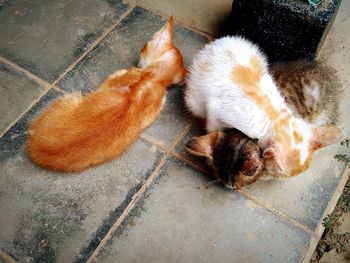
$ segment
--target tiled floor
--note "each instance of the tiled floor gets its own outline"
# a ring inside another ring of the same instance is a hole
[[[217,35],[221,31],[223,26],[228,18],[231,10],[232,0],[192,0],[190,1],[186,0],[177,0],[175,5],[174,0],[164,0],[160,1],[156,0],[125,0],[124,2],[138,5],[162,14],[170,14],[183,24],[190,27],[212,35]]]
[[[171,10],[171,4],[155,5],[153,0],[130,1],[128,6],[119,0],[85,1],[81,0],[73,1],[6,0],[0,2],[0,239],[0,262],[10,262],[8,257],[20,262],[248,262],[306,262],[322,232],[321,219],[334,205],[347,177],[344,166],[332,157],[345,149],[338,144],[321,151],[315,157],[312,168],[304,174],[292,179],[257,183],[241,191],[231,191],[212,181],[202,172],[206,170],[202,159],[196,159],[186,153],[183,146],[191,136],[202,132],[198,123],[192,123],[182,101],[182,86],[172,87],[167,94],[167,103],[158,119],[125,154],[115,160],[79,174],[62,174],[49,172],[36,167],[27,159],[25,142],[28,124],[43,107],[66,92],[80,90],[84,93],[95,89],[103,79],[117,69],[135,65],[140,48],[163,23],[164,19],[160,15],[174,10],[175,14],[184,14],[192,10],[193,4],[186,9],[186,0]],[[345,87],[350,85],[350,17],[350,2],[344,0],[333,27],[320,53],[320,57],[326,60],[337,69]],[[175,40],[189,65],[194,53],[209,40],[198,31],[212,32],[212,24],[205,14],[193,16],[195,31],[179,25],[189,25],[187,20],[178,15]],[[350,120],[346,114],[350,108],[350,91],[348,88],[342,102],[342,125],[348,138],[350,135]],[[198,9],[204,10],[209,6],[209,1],[197,2]],[[218,1],[218,15],[229,1]],[[153,11],[133,5],[137,3]]]

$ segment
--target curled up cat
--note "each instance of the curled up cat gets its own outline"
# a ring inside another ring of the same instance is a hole
[[[288,76],[282,74],[289,69],[280,70],[276,67],[274,73],[276,77],[276,82],[269,71],[266,58],[256,45],[240,37],[224,37],[209,44],[195,56],[187,78],[187,87],[185,97],[186,104],[190,111],[196,116],[206,120],[206,128],[215,140],[210,140],[213,144],[204,148],[205,154],[197,152],[196,154],[213,158],[215,146],[223,137],[225,129],[235,128],[246,135],[251,139],[256,139],[262,152],[261,156],[265,170],[261,173],[253,173],[256,177],[268,175],[283,177],[293,176],[299,174],[308,168],[315,150],[338,141],[342,138],[343,134],[340,129],[332,125],[325,125],[331,117],[323,115],[325,111],[331,112],[337,105],[324,108],[324,98],[333,97],[337,102],[337,89],[333,90],[334,95],[329,94],[330,89],[339,84],[336,79],[332,79],[333,73],[326,68],[321,70],[331,75],[329,88],[319,89],[317,83],[322,85],[327,78],[321,75],[321,81],[316,78],[309,80],[304,76],[299,75],[305,70],[296,71],[305,64],[290,64],[290,69],[295,68],[294,77],[298,75],[304,89],[304,95],[310,98],[304,101],[297,89],[292,97],[288,97],[289,86],[283,87],[282,82],[289,84],[293,82],[293,73]],[[194,143],[189,143],[190,149],[195,154]],[[304,109],[300,103],[301,102],[305,104]],[[322,92],[329,92],[325,96]],[[255,180],[248,180],[248,184]],[[296,93],[299,98],[293,97]],[[260,169],[260,165],[255,167]]]
[[[299,117],[312,124],[316,125],[333,124],[337,123],[339,115],[339,102],[342,91],[342,86],[338,78],[334,69],[326,65],[322,62],[316,61],[300,60],[272,66],[270,72],[274,78],[278,88],[294,115]],[[263,169],[262,151],[257,141],[248,137],[237,129],[231,128],[220,131],[215,131],[205,135],[193,138],[186,144],[187,150],[198,156],[202,156],[206,158],[208,163],[212,169],[216,178],[230,188],[239,188],[252,183],[261,177]]]
[[[229,188],[238,189],[255,181],[260,177],[264,166],[262,158],[262,151],[256,140],[250,138],[235,128],[231,128],[220,131],[215,131],[203,136],[193,137],[186,145],[186,149],[192,154],[206,158],[208,164],[212,169],[214,173],[214,177],[220,181]]]
[[[85,95],[73,94],[60,98],[42,112],[31,124],[29,128],[28,147],[28,153],[31,160],[40,166],[53,170],[67,172],[78,172],[87,168],[114,158],[121,153],[136,140],[141,131],[152,124],[159,114],[165,101],[166,88],[171,85],[182,82],[186,71],[181,53],[173,44],[173,18],[171,17],[167,22],[142,49],[139,64],[140,68],[133,68],[118,71],[112,75],[95,91]]]

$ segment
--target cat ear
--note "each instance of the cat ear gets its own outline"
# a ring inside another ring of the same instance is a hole
[[[312,130],[312,137],[314,145],[315,150],[335,143],[341,140],[344,136],[344,135],[343,131],[339,128],[333,125],[322,125],[324,126],[314,127]]]
[[[173,42],[173,35],[174,21],[173,16],[171,16],[166,23],[159,31],[154,34],[153,39],[156,43],[156,47],[159,47],[165,45],[174,43]]]
[[[213,155],[213,151],[222,137],[224,136],[223,132],[217,131],[215,131],[203,136],[197,137],[192,138],[186,145],[186,149],[193,154],[199,156],[203,156],[212,159]]]
[[[268,148],[264,150],[263,154],[263,158],[266,159],[275,159],[276,153],[276,152],[275,148],[272,147],[268,147]]]
[[[279,148],[274,144],[272,144],[272,145],[268,147],[263,151],[263,155],[262,156],[265,164],[266,163],[275,164],[272,166],[274,166],[280,170],[284,171],[284,163],[282,153],[281,153]]]

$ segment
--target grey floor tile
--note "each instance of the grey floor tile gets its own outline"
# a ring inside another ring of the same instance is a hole
[[[169,148],[179,134],[188,124],[188,116],[183,100],[183,88],[179,86],[175,86],[170,88],[167,93],[167,97],[166,102],[160,114],[156,120],[149,128],[144,131],[144,134],[160,142]]]
[[[176,19],[180,20],[186,25],[214,35],[218,35],[221,31],[230,14],[232,4],[232,0],[218,0],[214,1],[210,0],[193,1],[183,0],[177,0],[175,5],[172,0],[164,0],[160,1],[154,0],[126,0],[126,2],[131,3],[140,3],[148,8],[165,14],[174,15]]]
[[[87,0],[79,0],[75,1],[63,0],[30,0],[24,1],[15,0],[0,2],[0,30],[1,34],[0,43],[0,54],[44,79],[51,82],[69,65],[82,54],[97,37],[101,35],[103,31],[114,23],[127,8],[120,0],[101,1]]]
[[[44,88],[34,81],[4,64],[0,63],[0,128],[0,132],[4,129],[21,114],[38,95],[43,92]]]
[[[136,65],[139,57],[139,52],[143,46],[164,23],[160,16],[155,15],[141,8],[137,7],[126,17],[108,37],[80,63],[57,84],[63,89],[69,91],[81,90],[83,92],[94,91],[106,77],[118,69],[127,68]],[[169,89],[167,97],[167,102],[161,114],[157,120],[145,133],[168,146],[172,143],[175,137],[187,124],[187,118],[188,114],[185,109],[183,102],[182,88],[178,86]],[[175,31],[175,41],[182,53],[188,65],[194,53],[207,42],[206,38],[181,27],[177,26]]]
[[[310,238],[308,234],[283,219],[279,218],[233,191],[229,191],[218,185],[208,185],[208,179],[177,160],[169,159],[161,171],[160,176],[140,200],[110,241],[101,250],[96,260],[98,262],[270,262],[300,262]]]
[[[185,147],[186,143],[190,141],[193,137],[205,135],[206,134],[205,127],[204,123],[199,120],[195,118],[191,118],[191,127],[187,134],[184,137],[175,148],[175,152],[185,158],[191,160],[200,160],[197,158],[193,158],[194,156],[187,151]]]
[[[25,140],[28,123],[39,110],[59,95],[51,90],[40,102],[0,139],[0,212],[0,223],[1,227],[0,236],[0,247],[20,261],[33,260],[29,262],[63,262],[84,261],[92,252],[98,243],[125,208],[135,193],[152,172],[164,154],[144,141],[139,140],[120,157],[112,161],[78,174],[69,174],[53,173],[39,168],[31,163],[27,158]]]
[[[0,162],[4,162],[12,159],[21,147],[24,145],[27,134],[28,125],[31,119],[46,106],[62,94],[54,90],[51,90],[37,103],[13,126],[0,138]]]
[[[184,58],[185,62],[186,65],[189,66],[195,53],[201,49],[207,42],[208,44],[208,39],[202,35],[199,34],[180,26],[175,26],[175,46],[179,48]]]
[[[309,170],[298,176],[292,178],[282,179],[274,179],[267,181],[259,181],[246,188],[245,190],[262,200],[269,203],[276,209],[297,220],[307,226],[313,231],[321,221],[325,211],[336,190],[337,186],[345,168],[343,164],[334,159],[334,155],[340,151],[340,147],[332,147],[316,154],[313,163]]]
[[[213,176],[212,174],[212,170],[209,166],[205,157],[202,157],[196,156],[190,153],[186,150],[186,145],[193,137],[197,136],[201,136],[205,134],[206,132],[204,123],[198,119],[192,117],[191,122],[191,127],[187,134],[183,137],[183,139],[179,142],[174,151],[175,153],[198,167],[195,168],[200,169],[208,175],[210,179],[215,180],[216,180]]]
[[[146,42],[152,38],[153,34],[159,30],[164,23],[160,16],[155,15],[137,6],[95,49],[90,52],[84,60],[77,64],[75,68],[64,77],[58,84],[63,89],[67,91],[74,91],[79,90],[83,92],[94,90],[111,74],[120,69],[136,66],[139,58],[139,53]],[[181,51],[188,66],[195,52],[201,48],[209,40],[202,36],[179,26],[175,26],[175,41],[176,45]]]
[[[334,159],[335,154],[340,153],[346,153],[350,150],[340,145],[336,145],[316,152],[312,165],[308,171],[303,174],[293,178],[283,179],[274,179],[267,181],[259,181],[244,189],[246,191],[264,201],[270,203],[273,207],[304,224],[313,230],[315,229],[322,219],[323,214],[327,206],[334,194],[344,169],[343,164]],[[205,158],[194,156],[186,151],[185,144],[194,136],[201,136],[205,131],[199,122],[195,121],[193,126],[189,132],[179,144],[176,148],[176,152],[186,159],[197,165],[211,174],[212,172],[208,166]]]

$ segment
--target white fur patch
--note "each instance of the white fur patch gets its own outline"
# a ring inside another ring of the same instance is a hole
[[[139,58],[141,59],[138,61],[137,67],[142,69],[147,67],[150,63],[150,61],[143,58]]]
[[[309,85],[305,85],[304,88],[305,98],[306,96],[305,104],[310,107],[315,107],[319,101],[320,99],[320,88],[319,83],[313,80],[312,80],[310,84]]]
[[[265,57],[260,51],[258,47],[250,42],[240,37],[224,37],[208,44],[200,51],[195,56],[187,77],[187,88],[185,94],[185,100],[188,108],[196,116],[208,119],[208,128],[211,130],[218,130],[228,127],[234,127],[240,130],[252,138],[260,138],[266,136],[270,129],[270,124],[266,114],[261,108],[257,107],[256,103],[244,93],[237,83],[233,83],[232,78],[232,74],[233,68],[237,65],[249,66],[252,57],[258,58],[265,73],[262,79],[262,89],[272,97],[271,101],[275,104],[277,109],[284,104],[282,97],[278,92],[271,77],[267,72],[267,62]],[[203,73],[203,63],[207,63],[207,69]]]
[[[164,95],[163,99],[162,97],[161,109],[163,109],[164,104],[165,106],[166,99],[166,95]]]
[[[66,94],[63,98],[65,98],[77,105],[80,104],[82,97],[81,91],[75,91],[70,94]]]
[[[118,77],[123,75],[127,73],[127,70],[125,69],[121,69],[123,70],[119,70],[115,72],[115,73],[110,76],[112,77]]]

